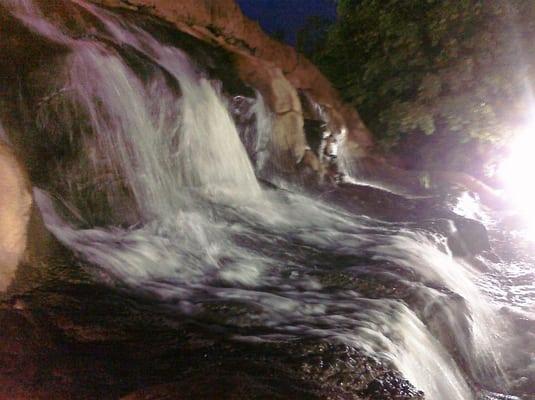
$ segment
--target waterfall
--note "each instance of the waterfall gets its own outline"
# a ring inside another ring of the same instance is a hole
[[[253,120],[255,124],[248,124],[244,128],[242,135],[242,139],[248,146],[248,151],[251,155],[254,162],[255,170],[257,175],[263,177],[270,178],[269,170],[267,171],[270,155],[271,137],[273,126],[273,117],[261,94],[257,91],[255,98],[247,105],[245,110],[237,109],[235,113],[241,113],[244,120],[249,121]]]
[[[203,213],[179,213],[174,221],[151,225],[132,231],[112,231],[97,229],[81,231],[66,225],[57,215],[49,198],[37,189],[35,195],[48,227],[61,241],[82,254],[93,263],[102,266],[101,275],[176,304],[183,312],[195,314],[200,311],[199,302],[242,302],[256,308],[251,323],[269,326],[282,338],[297,335],[327,338],[360,348],[372,357],[392,364],[416,385],[434,399],[465,400],[473,397],[458,368],[447,352],[412,311],[399,302],[391,300],[369,300],[352,291],[325,292],[320,282],[303,274],[306,261],[292,273],[292,282],[283,278],[282,261],[276,253],[257,253],[254,249],[240,247],[233,237],[249,238],[267,249],[273,245],[255,229],[248,228],[245,221],[242,226],[228,226],[225,222],[209,220]],[[243,217],[260,225],[283,237],[295,229],[294,224],[299,223],[300,237],[312,244],[326,248],[335,253],[337,244],[344,246],[344,236],[337,229],[353,231],[350,240],[359,240],[361,228],[357,222],[347,223],[344,216],[327,207],[311,204],[307,198],[293,197],[285,199],[271,198],[260,206],[253,204],[239,210]],[[271,340],[272,335],[247,337],[241,335],[240,340]],[[324,229],[320,238],[312,239],[319,229]],[[228,215],[228,220],[234,220],[237,215]],[[302,223],[304,217],[308,217],[308,223]],[[261,290],[267,286],[269,291]]]
[[[497,347],[499,340],[498,335],[505,329],[494,316],[495,312],[476,285],[477,274],[471,266],[461,260],[455,260],[451,253],[439,249],[437,243],[433,243],[429,238],[418,232],[405,231],[388,239],[386,244],[381,244],[374,249],[376,259],[385,260],[417,270],[427,281],[440,283],[455,293],[461,295],[467,302],[470,310],[468,323],[471,336],[467,337],[462,326],[456,326],[459,321],[458,317],[449,321],[449,329],[456,338],[456,347],[461,350],[474,375],[480,377],[502,379],[501,356]]]
[[[182,96],[181,104],[175,104],[175,110],[180,109],[180,116],[175,112],[175,128],[182,123],[178,147],[175,157],[177,164],[175,168],[180,174],[179,182],[180,186],[230,190],[248,195],[256,195],[260,192],[253,169],[237,133],[236,128],[227,109],[215,89],[201,73],[197,72],[195,67],[181,50],[168,46],[163,46],[148,34],[134,27],[122,26],[110,16],[86,5],[93,12],[103,21],[118,42],[128,44],[149,57],[171,74],[179,82]],[[167,95],[165,85],[153,84],[153,96]],[[165,97],[160,100],[159,108],[169,107]],[[151,149],[154,155],[168,147],[166,142],[160,149]],[[168,135],[170,129],[160,129],[159,136]],[[173,110],[163,110],[167,114],[173,114]],[[167,115],[161,115],[160,120],[164,119]]]
[[[253,306],[257,310],[252,320],[270,327],[282,338],[297,335],[322,337],[360,348],[370,356],[393,365],[408,379],[431,398],[439,400],[466,400],[472,398],[470,390],[458,368],[447,352],[412,311],[399,302],[391,300],[368,300],[353,292],[328,293],[323,291],[320,283],[295,273],[293,282],[284,281],[277,269],[281,261],[239,247],[231,239],[229,230],[236,234],[236,228],[214,223],[199,214],[180,213],[170,224],[146,227],[140,230],[125,232],[99,230],[79,231],[65,224],[55,212],[52,203],[45,193],[36,189],[35,194],[48,227],[62,242],[75,249],[96,265],[102,266],[107,277],[177,304],[184,313],[198,313],[198,301],[241,302]],[[297,220],[289,220],[289,214],[299,214],[299,209],[317,207],[303,202],[304,198],[292,198],[292,205],[280,218],[292,224]],[[308,226],[301,226],[311,236],[318,227],[314,225],[336,215],[323,214],[329,209],[316,208],[313,215],[320,217]],[[283,230],[292,228],[279,221],[273,221],[268,211],[265,224],[274,223]],[[235,337],[240,340],[271,340],[273,336]],[[275,199],[273,204],[265,204],[274,212],[284,205]],[[259,242],[265,239],[251,231],[239,233],[252,236]],[[267,285],[271,288],[269,292],[259,289]],[[255,207],[248,212],[261,212]],[[222,259],[231,260],[222,266]],[[226,286],[217,286],[220,281]],[[307,209],[303,214],[310,216]]]
[[[260,95],[254,101],[256,166],[251,162],[222,95],[201,65],[197,65],[182,49],[160,42],[154,35],[102,8],[77,0],[73,2],[92,14],[103,24],[102,32],[87,38],[73,38],[44,18],[30,2],[15,3],[14,13],[33,30],[71,49],[57,78],[65,89],[65,127],[81,125],[65,135],[80,135],[83,156],[88,160],[89,175],[104,179],[100,189],[111,194],[126,185],[142,217],[133,226],[82,226],[61,214],[52,196],[45,189],[34,188],[34,196],[49,231],[87,262],[93,275],[105,282],[161,299],[189,316],[201,315],[206,303],[240,303],[252,310],[247,316],[226,321],[228,328],[259,326],[269,333],[233,333],[236,340],[273,340],[277,338],[317,337],[354,346],[377,360],[393,366],[433,400],[467,400],[475,398],[463,373],[438,336],[424,321],[425,310],[411,310],[403,298],[369,297],[359,289],[331,288],[325,278],[370,270],[377,264],[359,265],[357,256],[367,254],[373,262],[395,263],[403,272],[396,282],[422,292],[432,301],[445,297],[436,290],[437,283],[462,296],[469,306],[469,315],[452,313],[452,324],[443,328],[455,330],[456,342],[475,375],[496,374],[500,364],[493,350],[498,340],[492,310],[474,283],[476,272],[418,233],[390,223],[355,214],[298,193],[261,190],[254,171],[261,176],[268,161],[271,117]],[[149,66],[145,74],[138,73],[123,55],[129,51]],[[469,322],[473,344],[455,327]],[[124,205],[115,199],[111,205],[118,210]]]
[[[229,115],[214,89],[205,78],[195,79],[185,57],[177,50],[175,54],[178,60],[175,73],[185,72],[180,77],[181,98],[168,89],[163,76],[156,77],[145,87],[116,56],[104,53],[98,46],[87,46],[72,55],[69,87],[73,89],[90,116],[93,132],[97,133],[96,147],[105,154],[110,164],[120,162],[120,170],[125,174],[140,207],[146,208],[145,215],[168,215],[180,205],[184,205],[184,190],[220,192],[229,191],[235,195],[240,194],[254,196],[259,194],[259,188],[251,166]],[[102,110],[99,104],[105,104],[106,108]]]
[[[52,39],[67,43],[73,51],[66,62],[67,76],[66,86],[72,94],[72,101],[80,104],[90,120],[91,132],[87,132],[84,138],[94,169],[100,163],[104,163],[117,172],[124,174],[140,208],[148,215],[166,215],[180,204],[184,205],[184,191],[176,191],[177,187],[194,191],[209,191],[213,193],[249,196],[259,195],[259,187],[252,168],[229,113],[216,90],[181,50],[160,44],[146,32],[122,24],[112,16],[84,3],[80,3],[102,20],[120,46],[130,46],[151,58],[161,68],[147,83],[143,83],[120,58],[117,53],[97,41],[77,40],[66,37],[54,26],[47,22],[43,23],[39,13],[21,17],[30,27]],[[180,86],[180,96],[167,85],[163,72],[172,74]],[[70,119],[80,118],[76,112]]]

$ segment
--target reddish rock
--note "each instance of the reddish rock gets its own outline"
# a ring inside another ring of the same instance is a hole
[[[31,187],[22,167],[9,147],[0,141],[0,292],[5,290],[11,282],[20,261],[24,258],[27,247],[27,229],[30,218],[32,205]]]
[[[326,78],[312,63],[289,46],[278,42],[264,33],[258,24],[245,17],[234,0],[185,0],[178,2],[173,0],[92,0],[97,3],[113,7],[136,9],[155,16],[173,24],[180,30],[208,42],[217,44],[236,55],[236,63],[242,79],[260,91],[275,114],[275,143],[280,147],[275,150],[289,156],[294,165],[303,158],[306,148],[306,141],[303,131],[303,120],[302,109],[297,92],[299,90],[308,95],[311,100],[323,108],[327,114],[328,129],[337,136],[342,133],[347,134],[352,154],[359,156],[372,147],[373,141],[370,133],[363,123],[355,109],[343,103],[338,93]]]

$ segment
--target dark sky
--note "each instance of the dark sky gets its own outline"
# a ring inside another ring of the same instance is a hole
[[[303,26],[308,16],[321,16],[334,19],[336,15],[336,6],[332,0],[237,0],[245,15],[254,20],[259,21],[264,30],[269,33],[272,33],[283,30],[285,34],[285,40],[291,44],[295,44],[297,30]]]

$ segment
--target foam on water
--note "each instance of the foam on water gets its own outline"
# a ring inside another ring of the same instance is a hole
[[[206,74],[180,49],[160,43],[154,36],[100,8],[78,0],[74,2],[94,14],[107,29],[101,34],[122,48],[134,49],[155,65],[149,77],[140,78],[115,50],[94,38],[84,39],[67,38],[41,16],[30,3],[16,14],[39,33],[68,44],[71,49],[61,76],[69,90],[69,100],[88,117],[88,128],[83,133],[83,148],[95,171],[103,169],[122,179],[131,191],[143,218],[139,225],[129,228],[78,227],[57,214],[55,204],[44,190],[33,190],[48,230],[87,261],[98,278],[165,300],[192,316],[200,313],[207,302],[240,302],[254,310],[244,319],[229,320],[227,324],[269,327],[270,333],[242,336],[241,340],[268,340],[300,336],[313,336],[346,343],[396,367],[432,400],[468,400],[474,398],[455,361],[418,315],[399,299],[369,299],[354,290],[325,288],[316,272],[345,266],[313,259],[316,254],[340,257],[367,255],[373,260],[392,262],[420,278],[412,284],[431,302],[445,297],[427,282],[439,284],[462,296],[469,306],[470,316],[452,314],[449,326],[474,375],[496,374],[499,367],[493,348],[497,341],[495,320],[475,282],[477,273],[421,233],[345,211],[299,194],[261,191],[255,173],[224,100]],[[270,154],[271,117],[260,97],[252,110],[256,116],[256,169],[260,174]],[[458,320],[469,322],[473,344],[468,342]]]
[[[178,213],[175,220],[155,223],[132,231],[113,231],[98,229],[82,231],[68,226],[55,214],[52,203],[44,192],[36,190],[35,195],[49,228],[63,242],[103,269],[102,273],[107,277],[176,304],[185,312],[194,314],[201,310],[203,301],[239,302],[251,306],[255,311],[246,323],[271,328],[280,338],[298,336],[315,336],[356,346],[371,356],[394,365],[419,388],[435,399],[470,399],[472,395],[458,368],[447,352],[412,311],[398,301],[383,299],[368,299],[353,291],[340,290],[335,292],[324,290],[320,282],[307,274],[309,268],[304,260],[293,260],[291,279],[286,278],[287,266],[282,262],[293,257],[288,254],[276,254],[237,245],[237,238],[251,239],[260,249],[272,245],[273,236],[282,237],[292,234],[311,245],[332,251],[359,252],[359,239],[367,241],[359,221],[347,221],[343,213],[294,194],[285,199],[269,198],[258,204],[248,204],[236,211],[243,217],[241,225],[212,219],[201,213]],[[251,335],[246,340],[270,340],[273,335]],[[235,221],[236,215],[228,214],[228,220]],[[343,243],[350,238],[356,244]]]
[[[380,244],[374,248],[375,259],[386,260],[415,270],[428,281],[444,285],[454,293],[461,295],[467,302],[470,313],[470,322],[471,340],[467,340],[466,335],[462,328],[455,325],[455,319],[451,321],[449,328],[457,338],[457,346],[464,354],[465,359],[470,363],[470,368],[476,377],[488,379],[492,377],[496,379],[503,379],[501,372],[501,355],[497,345],[500,341],[498,335],[504,331],[504,327],[495,316],[496,310],[482,294],[480,289],[476,286],[477,273],[469,264],[460,259],[455,259],[449,251],[442,250],[427,236],[419,232],[405,230],[398,235],[389,237],[386,244]]]

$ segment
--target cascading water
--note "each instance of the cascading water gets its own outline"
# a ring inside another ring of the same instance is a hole
[[[254,99],[249,99],[242,96],[235,98],[232,107],[233,114],[240,122],[243,121],[243,126],[240,135],[241,139],[245,146],[247,151],[251,158],[257,175],[263,178],[270,179],[269,171],[266,171],[268,162],[270,155],[270,137],[273,127],[273,118],[262,96],[257,92]]]
[[[464,353],[466,360],[473,362],[477,365],[471,365],[473,372],[479,375],[484,375],[486,368],[491,369],[491,375],[499,372],[499,356],[496,347],[497,340],[491,336],[496,335],[501,331],[498,321],[494,318],[492,308],[485,302],[485,298],[480,295],[479,290],[474,282],[476,273],[469,265],[459,260],[454,260],[451,255],[442,251],[425,236],[416,232],[406,231],[388,240],[389,244],[381,244],[374,249],[377,254],[376,259],[387,260],[416,270],[427,280],[442,283],[449,289],[459,294],[468,301],[470,309],[472,337],[472,346],[468,346],[469,338],[461,336],[457,341],[458,345]],[[455,334],[463,334],[455,330]]]
[[[69,108],[62,114],[72,127],[82,115],[87,121],[80,129],[83,151],[95,176],[104,171],[111,177],[104,189],[109,193],[119,190],[120,182],[128,187],[139,211],[139,223],[128,228],[80,227],[77,221],[58,215],[57,205],[46,191],[35,188],[34,195],[48,229],[63,243],[92,264],[98,278],[159,299],[192,316],[201,316],[209,303],[241,304],[249,311],[245,317],[227,319],[225,324],[236,340],[253,341],[288,340],[294,337],[316,337],[353,346],[394,367],[433,400],[466,400],[476,398],[465,376],[470,373],[474,379],[500,380],[499,334],[504,329],[494,320],[493,309],[475,283],[478,272],[452,256],[445,247],[412,228],[354,214],[300,194],[261,190],[245,147],[256,153],[256,171],[261,174],[269,146],[270,118],[260,96],[251,111],[256,115],[256,139],[251,146],[243,145],[226,104],[206,73],[178,48],[159,42],[153,35],[107,11],[81,1],[73,1],[100,21],[102,30],[88,38],[73,38],[43,17],[34,4],[6,2],[30,29],[70,48],[60,79],[63,83]],[[329,283],[333,276],[343,279],[355,275],[357,284],[370,275],[387,279],[407,288],[408,298],[424,299],[423,303],[390,296],[367,295],[365,290],[349,289]],[[151,66],[145,76],[140,76],[120,52],[131,51]],[[438,310],[445,315],[440,326],[434,325],[430,304],[446,304]],[[468,370],[463,373],[457,356],[450,355],[448,345],[455,346]],[[449,301],[458,294],[465,300],[466,310]],[[453,341],[447,344],[440,331],[452,331]],[[109,203],[119,212],[123,205],[115,199]],[[244,327],[258,327],[257,332],[239,330]]]

